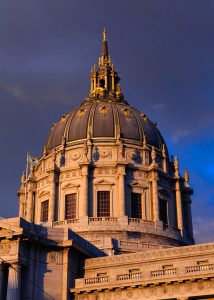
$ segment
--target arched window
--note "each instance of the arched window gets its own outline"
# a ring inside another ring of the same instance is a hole
[[[131,218],[135,218],[142,219],[142,204],[141,195],[140,193],[136,193],[132,192],[131,195]]]
[[[65,195],[65,219],[75,219],[76,217],[77,198],[77,194],[75,193],[71,193],[73,194],[69,194]]]
[[[110,191],[98,191],[97,194],[97,217],[110,217]]]

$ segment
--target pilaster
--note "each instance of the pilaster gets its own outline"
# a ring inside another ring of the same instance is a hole
[[[48,222],[52,222],[55,221],[55,208],[57,199],[56,194],[56,185],[58,178],[58,173],[59,171],[57,167],[55,165],[53,169],[49,171],[50,189],[49,205],[48,218]]]
[[[183,222],[182,207],[181,192],[180,188],[180,184],[179,179],[177,179],[175,185],[177,186],[175,187],[176,193],[176,202],[177,218],[178,227],[183,233]]]
[[[127,165],[120,163],[122,164],[118,164],[118,168],[119,184],[118,192],[119,204],[119,216],[120,218],[124,218],[125,216],[125,204],[126,206],[125,199],[125,180],[124,176],[126,175],[125,170],[125,166]]]
[[[83,218],[88,217],[88,169],[89,163],[87,162],[85,163],[81,163],[80,165],[82,173],[82,179],[81,190],[80,197],[79,210],[79,214],[80,218]]]

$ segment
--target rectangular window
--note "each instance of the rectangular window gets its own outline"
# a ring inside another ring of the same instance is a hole
[[[47,222],[48,220],[48,214],[49,200],[47,200],[42,202],[41,203],[41,222]]]
[[[71,193],[73,194],[67,194],[65,197],[65,219],[75,219],[76,217],[77,200],[77,194],[75,193]]]
[[[161,221],[165,224],[168,224],[168,208],[167,201],[162,199],[159,199],[159,217]]]
[[[132,191],[131,196],[131,217],[134,218],[142,219],[142,207],[141,194],[137,193],[133,193]]]
[[[110,217],[110,192],[108,191],[98,191],[97,196],[97,216],[100,217]]]

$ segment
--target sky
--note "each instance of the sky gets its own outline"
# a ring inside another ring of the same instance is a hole
[[[132,105],[148,115],[151,120],[158,122],[158,127],[164,137],[170,154],[178,156],[181,175],[186,167],[190,176],[190,184],[194,191],[192,199],[192,209],[195,238],[198,243],[214,241],[214,103],[213,99],[214,93],[214,0],[208,0],[48,0],[0,0],[0,163],[1,167],[0,184],[0,217],[12,217],[18,215],[18,200],[16,193],[20,185],[21,174],[25,168],[27,151],[36,156],[40,156],[52,123],[57,121],[61,116],[80,104],[89,93],[89,72],[101,53],[102,30],[106,27],[109,49],[112,60],[121,78],[121,87],[127,101]]]

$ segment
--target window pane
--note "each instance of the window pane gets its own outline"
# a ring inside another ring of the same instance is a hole
[[[77,194],[75,193],[71,193],[73,194],[69,194],[65,196],[65,219],[75,219],[76,217],[76,204]]]
[[[137,218],[142,219],[142,207],[141,198],[141,194],[137,193],[131,193],[131,217],[133,218]]]
[[[48,220],[48,212],[49,200],[45,200],[47,201],[43,201],[41,204],[41,222],[47,222]]]
[[[110,215],[110,192],[108,191],[98,191],[97,196],[97,216],[100,217],[109,217]]]

